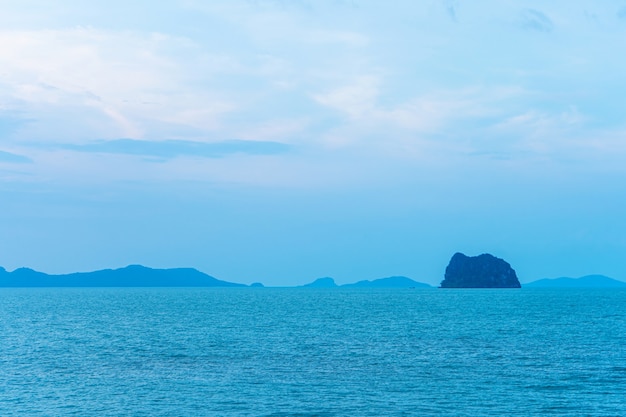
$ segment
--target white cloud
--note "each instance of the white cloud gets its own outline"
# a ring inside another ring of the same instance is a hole
[[[457,90],[432,91],[415,96],[404,101],[399,101],[383,104],[384,97],[381,77],[363,76],[346,85],[312,96],[318,103],[343,114],[347,117],[346,124],[360,125],[370,129],[374,127],[380,130],[376,133],[386,132],[388,138],[405,131],[421,134],[423,139],[429,135],[440,134],[455,129],[454,124],[464,120],[478,120],[504,114],[503,104],[520,98],[529,95],[524,89],[495,87],[474,87]],[[351,143],[344,138],[343,143]]]
[[[302,119],[288,120],[275,120],[262,123],[258,125],[245,128],[238,132],[238,137],[244,140],[257,141],[267,141],[265,140],[280,141],[286,143],[290,143],[297,142],[296,137],[304,133],[311,122],[304,118]]]
[[[326,159],[326,151],[352,153],[355,161],[366,154],[388,159],[409,155],[422,161],[445,152],[468,154],[531,152],[551,155],[575,130],[616,129],[618,122],[608,123],[602,112],[588,109],[601,103],[614,109],[616,102],[604,98],[618,89],[624,64],[611,46],[624,25],[605,25],[600,37],[595,31],[598,23],[616,19],[614,8],[586,5],[594,17],[592,23],[580,7],[563,8],[563,1],[552,5],[498,3],[479,7],[446,0],[425,4],[408,2],[389,7],[373,1],[337,2],[245,1],[213,2],[187,0],[182,3],[196,18],[187,30],[151,15],[140,29],[113,25],[114,10],[126,10],[115,0],[105,18],[93,20],[93,26],[40,25],[57,29],[20,29],[0,31],[0,109],[18,111],[27,122],[9,132],[12,144],[28,142],[80,143],[96,139],[130,138],[151,140],[168,139],[215,141],[230,139],[279,141],[299,146]],[[543,33],[519,30],[520,19]],[[182,11],[174,1],[163,8]],[[42,155],[27,155],[34,160],[44,160]],[[585,109],[577,113],[569,108]]]
[[[485,141],[474,144],[467,152],[471,152],[498,155],[504,155],[508,158],[524,161],[548,161],[555,166],[561,165],[570,169],[597,171],[610,170],[625,172],[623,160],[626,155],[626,130],[618,128],[607,129],[592,127],[594,120],[574,106],[550,112],[544,110],[530,109],[522,113],[513,114],[492,126],[483,129]]]
[[[192,82],[201,74],[208,81],[213,74],[231,70],[234,64],[228,59],[218,56],[213,59],[200,51],[192,41],[159,34],[139,34],[127,32],[108,32],[91,28],[33,31],[0,31],[0,62],[3,72],[0,82],[10,95],[9,104],[26,112],[35,112],[31,117],[38,118],[36,109],[47,108],[64,120],[62,108],[84,108],[87,113],[94,108],[110,121],[110,127],[97,133],[93,126],[81,126],[82,120],[70,121],[77,126],[74,140],[90,139],[99,134],[107,138],[124,136],[136,138],[159,133],[150,130],[150,121],[168,122],[208,130],[216,128],[219,117],[233,109],[235,105],[215,88],[198,89]],[[37,134],[33,127],[28,133],[43,140],[43,132]],[[176,59],[181,50],[186,50],[185,60],[180,61]]]
[[[519,132],[521,128],[527,131],[524,133],[537,134],[541,134],[563,128],[570,128],[580,124],[585,121],[585,117],[574,107],[568,109],[557,114],[553,114],[531,110],[521,114],[514,115],[505,119],[496,125],[494,129],[508,131],[514,130]]]
[[[368,117],[375,111],[376,101],[379,94],[378,78],[373,76],[362,76],[349,84],[321,94],[314,94],[313,97],[318,103],[344,113],[354,119],[362,119]]]

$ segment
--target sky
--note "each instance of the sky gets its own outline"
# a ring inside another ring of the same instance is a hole
[[[626,57],[626,1],[399,0],[164,0],[160,1],[0,0],[0,264],[8,270],[24,266],[54,274],[143,264],[154,268],[193,267],[223,280],[276,286],[299,285],[330,275],[339,284],[400,274],[437,286],[453,253],[490,253],[509,261],[523,283],[542,278],[602,274],[626,281]]]

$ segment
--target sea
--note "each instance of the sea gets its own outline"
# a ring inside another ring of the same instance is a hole
[[[0,416],[493,416],[626,416],[626,290],[527,289],[513,290],[245,288],[0,288]]]

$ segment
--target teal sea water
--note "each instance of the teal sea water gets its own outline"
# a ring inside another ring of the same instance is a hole
[[[0,289],[0,415],[5,416],[353,416],[501,416],[505,415],[604,416],[626,416],[626,290],[436,290],[308,289],[69,289]]]

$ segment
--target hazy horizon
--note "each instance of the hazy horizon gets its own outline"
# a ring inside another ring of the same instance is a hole
[[[227,282],[299,285],[327,275],[342,283],[399,275],[435,285],[441,281],[446,265],[455,251],[475,255],[488,252],[509,262],[523,283],[538,279],[599,274],[626,281],[626,195],[626,122],[623,109],[626,61],[617,47],[626,34],[626,4],[620,1],[594,2],[539,1],[467,3],[455,0],[397,1],[391,6],[370,0],[118,1],[0,1],[0,265],[10,270],[24,266],[51,274],[86,271],[140,264],[155,268],[192,267]]]
[[[332,277],[318,277],[302,279],[306,274],[292,277],[289,284],[276,285],[260,283],[267,287],[292,287],[305,286],[319,280],[332,279],[337,286],[352,285],[363,282],[369,282],[394,278],[408,278],[419,284],[427,284],[433,287],[438,287],[444,279],[443,272],[441,278],[425,279],[416,279],[415,277],[397,276],[384,276],[368,279],[362,279],[358,277],[353,277],[347,280],[339,281]],[[590,275],[570,277],[561,276],[519,279],[521,285],[532,284],[541,281],[551,281],[572,280],[576,281],[591,278],[607,278],[610,280],[626,283],[625,280],[613,277],[609,277],[599,274],[590,274]],[[105,270],[123,270],[134,266],[138,266],[150,269],[160,269],[145,265],[133,264],[129,265],[110,267],[98,270],[80,271],[70,271],[54,274],[49,273],[45,271],[38,271],[50,276],[60,276],[78,274],[88,274]],[[180,266],[165,269],[189,269],[198,271],[216,279],[221,280],[221,278],[213,275],[209,272],[200,270],[191,266]],[[27,266],[23,266],[12,270],[5,270],[10,273],[22,268],[31,269]],[[257,284],[260,282],[247,280],[246,284]],[[84,277],[84,283],[89,285],[89,277]],[[5,268],[0,264],[0,269]],[[172,286],[176,286],[173,281]],[[233,282],[238,284],[241,282]]]

